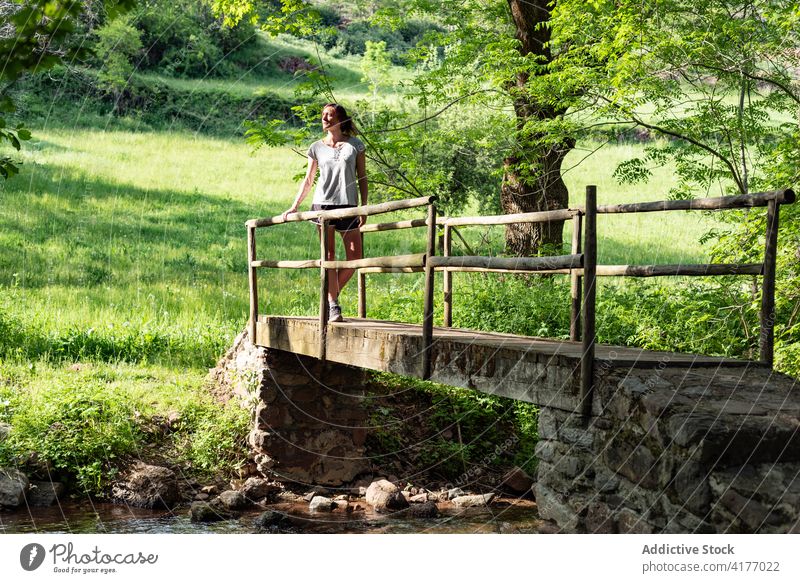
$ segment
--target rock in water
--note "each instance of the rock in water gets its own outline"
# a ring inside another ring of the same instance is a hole
[[[366,492],[366,502],[372,506],[378,512],[389,512],[404,509],[410,505],[397,486],[386,480],[379,480],[371,483]]]
[[[312,512],[329,512],[334,509],[337,505],[334,501],[327,497],[318,495],[313,497],[309,504],[309,510]]]
[[[435,518],[440,515],[436,504],[432,501],[428,501],[420,504],[414,504],[405,510],[403,512],[403,516],[409,518]]]
[[[501,484],[505,489],[517,494],[524,494],[528,493],[533,485],[534,481],[525,471],[518,467],[514,467],[503,476]]]
[[[180,501],[179,488],[177,478],[174,472],[168,468],[149,465],[141,463],[134,467],[125,480],[114,485],[112,489],[113,497],[129,505],[144,508],[170,508]]]
[[[276,533],[291,527],[292,523],[290,517],[284,513],[270,510],[264,512],[257,517],[254,522],[254,526],[257,532],[266,533]]]
[[[249,477],[246,481],[241,491],[248,500],[254,502],[265,499],[273,500],[277,494],[281,491],[281,487],[275,484],[271,484],[268,480],[256,477]]]
[[[460,508],[475,507],[486,506],[494,499],[495,495],[493,492],[488,494],[478,495],[469,495],[459,496],[453,499],[452,500],[453,505]]]
[[[226,490],[221,493],[218,498],[220,504],[227,510],[239,510],[248,506],[249,502],[242,492],[235,490]]]
[[[460,488],[456,487],[448,490],[446,495],[448,500],[451,500],[457,497],[466,495],[465,494],[465,492]]]
[[[190,513],[190,522],[213,522],[231,519],[231,514],[223,509],[221,505],[213,503],[197,502],[191,504]]]
[[[29,482],[27,476],[15,469],[8,469],[0,468],[0,508],[16,508],[23,503],[24,496],[29,487]]]
[[[59,482],[40,482],[36,481],[31,483],[31,488],[26,494],[29,505],[39,507],[45,507],[53,505],[61,496],[65,489],[64,485]]]

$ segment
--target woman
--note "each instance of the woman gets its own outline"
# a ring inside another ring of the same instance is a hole
[[[323,107],[321,119],[325,136],[311,145],[308,151],[308,164],[307,171],[292,205],[283,215],[284,219],[291,213],[295,212],[310,190],[319,171],[319,178],[310,210],[329,210],[354,207],[367,204],[368,194],[364,143],[356,137],[357,131],[345,108],[338,104],[330,103]],[[347,260],[361,259],[363,255],[362,240],[359,227],[364,224],[366,217],[330,221],[328,233],[328,260],[335,260],[335,239],[334,230],[341,234],[345,249]],[[343,322],[338,299],[341,289],[351,279],[354,269],[336,270],[336,275],[329,278],[328,296],[329,306],[329,322]]]

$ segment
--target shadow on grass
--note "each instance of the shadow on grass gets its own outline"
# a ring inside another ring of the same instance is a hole
[[[11,285],[11,274],[26,269],[25,286],[37,288],[55,284],[88,286],[108,282],[103,277],[96,281],[86,274],[93,267],[117,271],[141,267],[140,276],[147,280],[159,279],[185,281],[188,274],[197,280],[214,281],[222,273],[243,275],[247,273],[245,221],[265,214],[277,214],[284,209],[278,205],[250,204],[197,191],[157,190],[118,184],[49,165],[28,165],[20,176],[3,185],[4,204],[0,214],[0,240],[5,243],[0,265],[0,284]],[[317,245],[313,226],[301,225],[259,230],[259,245],[280,257],[301,258]]]

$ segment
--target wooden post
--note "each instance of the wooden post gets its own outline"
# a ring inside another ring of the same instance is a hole
[[[591,185],[586,187],[584,259],[583,329],[581,367],[581,413],[585,419],[591,416],[594,381],[595,333],[596,269],[597,265],[596,194],[596,186]]]
[[[358,270],[358,318],[366,318],[366,274],[362,270]]]
[[[775,296],[776,264],[777,254],[777,241],[779,222],[779,203],[774,199],[769,201],[767,209],[765,246],[760,319],[760,360],[772,367],[774,352]]]
[[[582,287],[582,279],[578,270],[571,270],[571,308],[570,331],[570,340],[575,341],[579,341],[581,328],[580,318]],[[571,251],[572,254],[580,254],[582,246],[581,243],[582,219],[583,215],[579,213],[573,216],[573,231]]]
[[[425,265],[425,281],[424,296],[423,319],[423,379],[428,379],[431,374],[431,363],[433,320],[433,305],[434,283],[435,270],[429,259],[435,255],[436,245],[436,208],[434,204],[430,204],[428,208],[428,215],[427,224],[428,228],[427,241],[427,253]]]
[[[453,276],[451,270],[445,270],[443,277],[443,294],[444,304],[443,327],[452,327],[452,286]],[[443,255],[448,258],[451,254],[452,240],[451,227],[448,225],[444,225]]]
[[[326,357],[326,344],[327,328],[329,312],[328,291],[328,270],[322,265],[327,261],[328,247],[328,235],[327,237],[328,221],[325,219],[320,219],[320,250],[321,254],[320,281],[320,304],[319,327],[319,359],[324,361]]]
[[[357,273],[358,277],[357,283],[358,299],[358,314],[359,318],[366,318],[366,274],[359,269]],[[360,232],[362,255],[363,257],[365,254],[364,237],[364,233]]]
[[[256,246],[255,227],[248,227],[247,231],[248,241],[248,266],[249,278],[250,300],[249,338],[251,343],[255,344],[256,340],[256,325],[258,317],[258,302],[257,277],[256,268],[251,265],[256,259]]]

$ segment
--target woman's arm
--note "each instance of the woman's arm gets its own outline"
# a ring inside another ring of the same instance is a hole
[[[356,170],[361,201],[361,205],[364,206],[368,204],[368,184],[366,172],[366,159],[365,152],[362,151],[358,153],[356,160]],[[366,215],[359,218],[362,226],[366,223]]]
[[[288,215],[297,211],[299,206],[307,195],[313,185],[316,176],[318,164],[318,161],[308,156],[308,165],[306,174],[300,185],[294,201],[289,209],[282,214],[282,218],[285,220]]]

